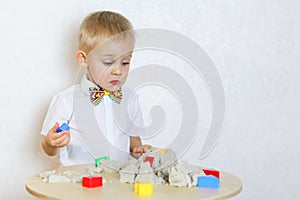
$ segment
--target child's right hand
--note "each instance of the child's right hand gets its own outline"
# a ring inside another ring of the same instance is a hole
[[[58,133],[56,131],[59,126],[59,124],[57,123],[55,123],[54,127],[49,131],[45,139],[46,139],[46,142],[52,147],[57,148],[61,148],[68,145],[70,141],[70,134],[69,130],[65,130]]]

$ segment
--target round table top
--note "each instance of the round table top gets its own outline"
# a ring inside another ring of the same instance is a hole
[[[148,200],[163,200],[170,199],[175,200],[184,199],[189,200],[196,199],[198,200],[203,199],[207,200],[218,199],[226,199],[237,195],[242,189],[242,181],[237,177],[228,173],[220,171],[220,188],[179,187],[175,187],[164,184],[158,185],[154,185],[154,193],[150,196],[139,196],[134,193],[134,184],[126,183],[121,183],[119,180],[119,173],[99,173],[106,181],[102,187],[90,188],[86,188],[82,187],[81,183],[46,183],[36,174],[27,179],[26,184],[26,190],[33,195],[41,199],[60,199],[85,200],[94,199],[109,200],[114,199],[119,200],[130,199],[139,200],[137,199]],[[68,171],[73,171],[85,174],[87,171],[87,165],[77,165],[75,166],[61,167],[51,170],[56,170],[57,173]]]

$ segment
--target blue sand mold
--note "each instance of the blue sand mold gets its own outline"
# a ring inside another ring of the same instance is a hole
[[[217,177],[210,175],[206,176],[199,176],[197,180],[198,180],[197,185],[197,187],[201,187],[214,188],[219,188],[219,179]]]
[[[70,130],[70,128],[68,124],[67,123],[63,123],[57,130],[57,132],[60,132],[64,130]]]

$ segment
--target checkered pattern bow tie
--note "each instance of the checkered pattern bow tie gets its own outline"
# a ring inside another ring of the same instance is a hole
[[[94,106],[97,106],[102,100],[105,95],[107,95],[114,101],[119,104],[120,104],[122,97],[122,90],[110,91],[105,90],[100,87],[91,87],[89,88],[90,94],[90,99]]]

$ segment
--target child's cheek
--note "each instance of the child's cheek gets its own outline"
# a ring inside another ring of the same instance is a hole
[[[100,69],[95,69],[92,76],[93,76],[96,83],[99,83],[104,81],[105,77],[105,71]]]

